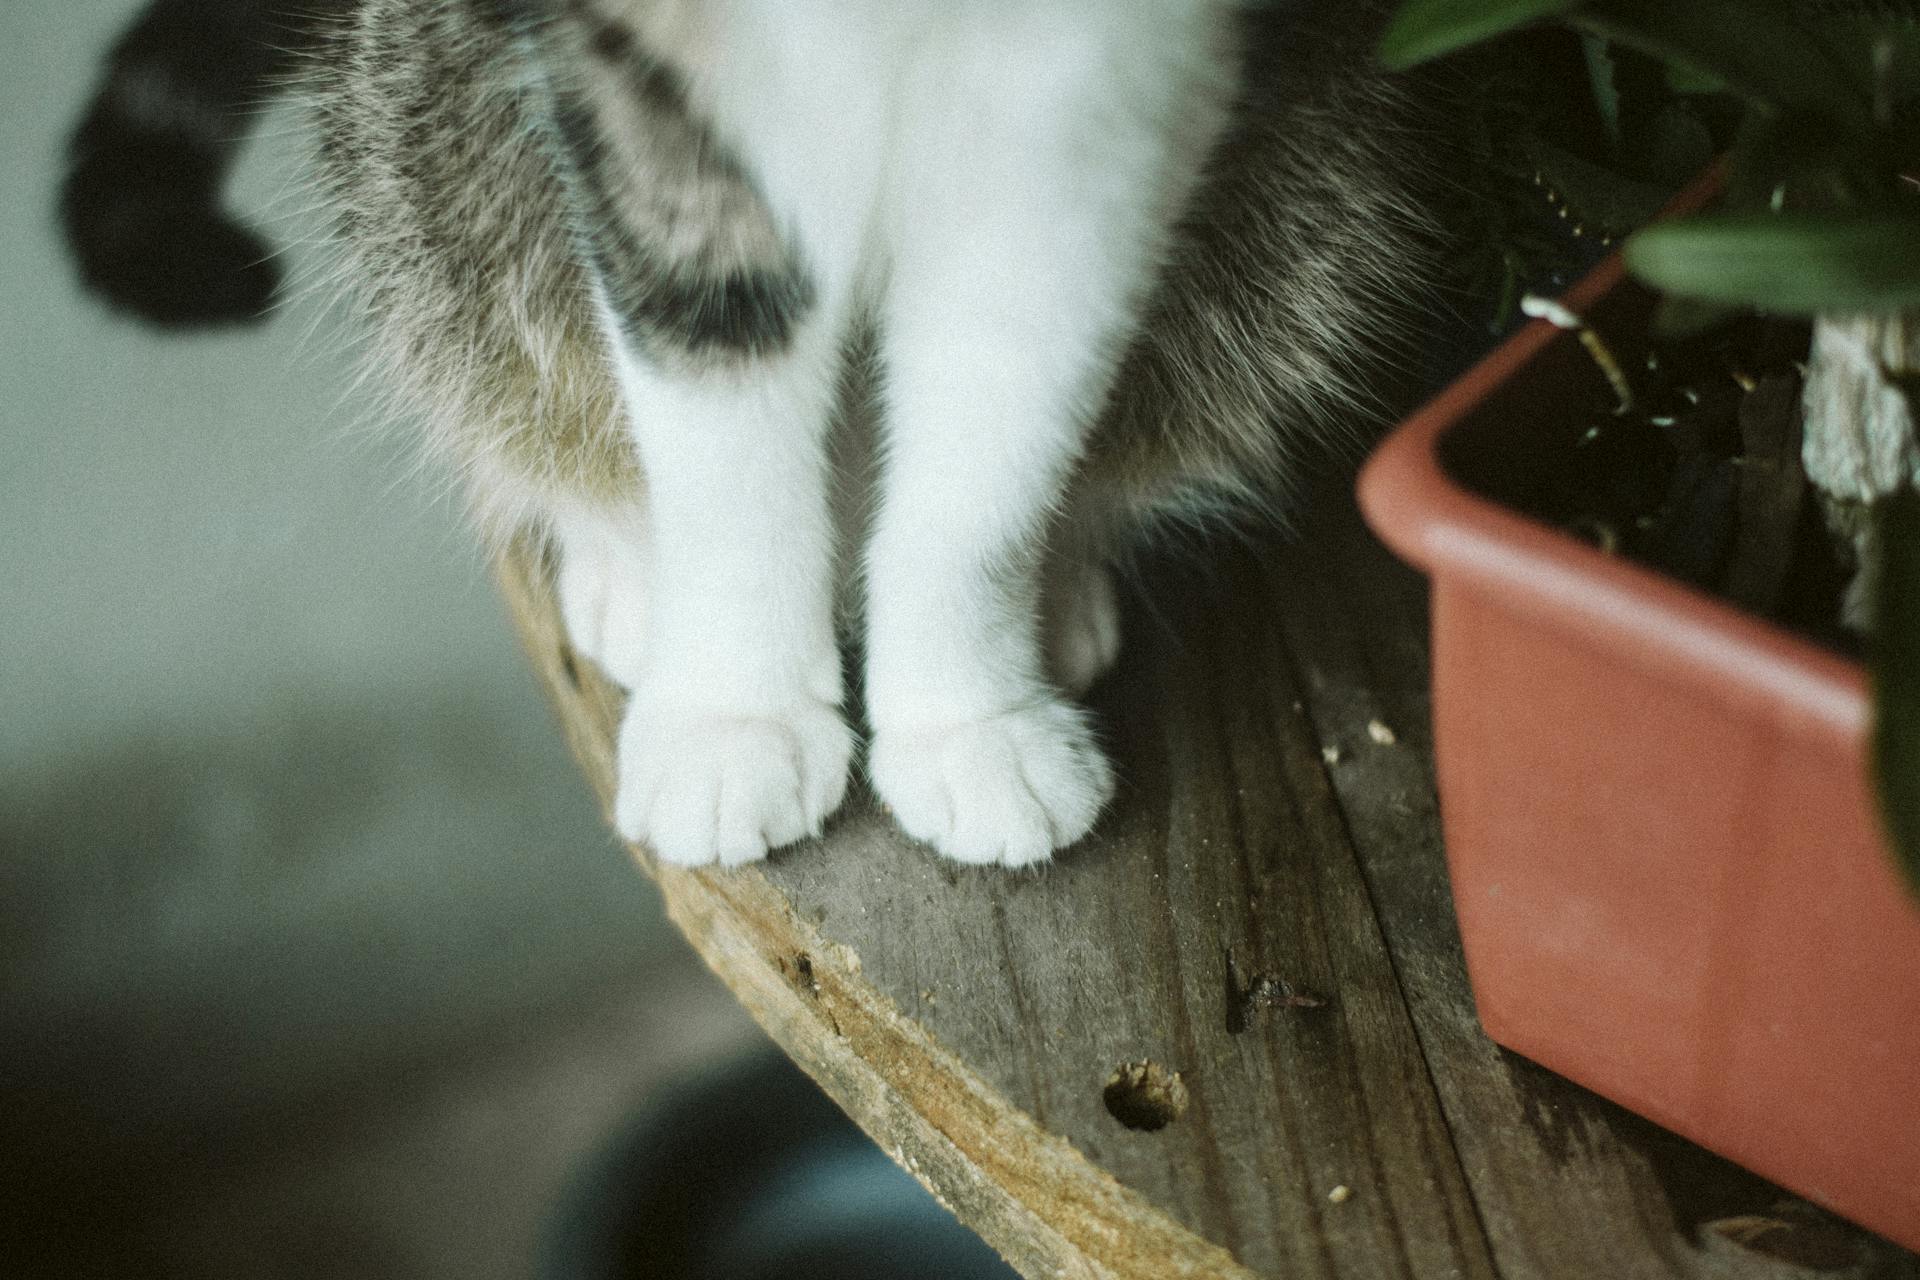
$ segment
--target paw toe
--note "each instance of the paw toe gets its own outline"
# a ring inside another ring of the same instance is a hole
[[[1055,850],[1072,844],[1088,832],[1113,791],[1113,775],[1082,714],[1062,703],[1049,702],[969,724],[930,731],[880,733],[875,740],[872,763],[875,785],[907,833],[932,844],[946,856],[968,864],[1030,865],[1048,859]]]
[[[685,866],[713,864],[735,866],[763,858],[772,850],[817,833],[843,797],[852,738],[832,708],[811,708],[781,716],[749,718],[662,714],[639,702],[629,708],[621,733],[616,825],[625,838],[648,844],[662,861]]]

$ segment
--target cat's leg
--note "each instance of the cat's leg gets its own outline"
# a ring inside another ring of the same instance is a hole
[[[1015,325],[969,315],[939,316],[943,337],[900,330],[931,295],[915,292],[890,315],[887,341],[890,426],[880,505],[867,557],[868,706],[874,732],[869,768],[876,789],[906,831],[961,862],[1030,865],[1086,834],[1113,790],[1113,777],[1084,712],[1064,699],[1050,678],[1041,632],[1044,527],[1077,449],[1078,426],[1049,385],[1065,373],[1017,338]]]
[[[840,713],[842,679],[833,625],[826,435],[838,364],[838,338],[822,315],[800,324],[782,350],[709,367],[663,364],[630,352],[615,360],[646,473],[650,575],[644,660],[619,734],[616,824],[625,836],[647,843],[665,860],[684,865],[746,862],[819,830],[843,797],[853,741]]]
[[[1121,625],[1118,593],[1111,567],[1093,552],[1076,548],[1057,550],[1049,557],[1042,603],[1049,673],[1054,683],[1072,698],[1082,697],[1114,666],[1121,648]]]
[[[569,508],[554,512],[549,523],[560,553],[555,592],[571,645],[626,689],[637,688],[645,674],[652,554],[645,501],[638,497],[618,508]]]
[[[1112,597],[1097,561],[1075,576],[1067,598],[1075,640],[1049,657],[1041,612],[1046,544],[1091,424],[1100,413],[1183,196],[1221,116],[1211,92],[1213,14],[1199,6],[1171,6],[1100,22],[1062,24],[1052,11],[1011,15],[911,82],[901,132],[910,153],[931,159],[896,174],[890,225],[894,255],[881,310],[888,429],[879,505],[867,552],[867,701],[874,734],[869,765],[875,788],[905,829],[961,862],[1019,865],[1037,862],[1088,833],[1115,785],[1088,718],[1055,682],[1090,680],[1112,653]]]
[[[977,139],[965,179],[914,201],[883,313],[889,428],[880,504],[868,551],[868,704],[874,732],[869,769],[876,789],[906,831],[963,863],[1037,863],[1087,833],[1114,789],[1113,775],[1085,713],[1066,699],[1057,683],[1088,684],[1111,659],[1117,641],[1110,582],[1097,561],[1072,568],[1053,655],[1042,632],[1043,542],[1081,448],[1085,428],[1103,398],[1154,254],[1156,172],[1082,175],[1075,136],[1035,137],[1052,122],[1040,113],[1022,119],[1020,137]]]

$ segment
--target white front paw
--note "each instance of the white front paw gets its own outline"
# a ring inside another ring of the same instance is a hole
[[[637,697],[629,703],[619,736],[615,825],[625,838],[647,844],[662,861],[688,867],[716,862],[729,867],[763,858],[771,850],[819,832],[844,796],[853,738],[835,707],[814,702],[778,715],[747,717],[673,709]]]
[[[1031,865],[1086,835],[1115,788],[1111,767],[1094,741],[1085,713],[1062,702],[1049,700],[975,722],[928,730],[880,730],[873,741],[870,769],[875,787],[904,830],[957,861],[973,864]]]

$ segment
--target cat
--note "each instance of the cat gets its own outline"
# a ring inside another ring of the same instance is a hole
[[[264,316],[282,280],[267,240],[223,210],[221,191],[254,114],[278,90],[325,30],[340,21],[355,0],[153,0],[117,39],[71,139],[56,212],[82,285],[114,308],[163,328],[182,328],[251,323]]]
[[[1363,418],[1426,315],[1442,249],[1421,203],[1443,137],[1419,96],[1375,67],[1376,6],[1331,0],[1236,6],[1200,0],[366,0],[321,43],[308,83],[318,111],[322,184],[338,213],[341,265],[367,319],[371,359],[458,471],[485,528],[542,531],[558,552],[556,593],[572,645],[630,691],[618,740],[617,828],[670,864],[739,866],[819,831],[842,802],[855,749],[838,636],[860,654],[871,787],[905,832],[962,864],[1036,866],[1087,834],[1114,791],[1115,775],[1077,698],[1113,664],[1121,641],[1113,566],[1152,530],[1282,508],[1302,459]]]

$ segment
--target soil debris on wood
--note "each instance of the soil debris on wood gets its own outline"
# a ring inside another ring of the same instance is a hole
[[[1243,1001],[1247,1010],[1266,1009],[1316,1009],[1327,1004],[1324,998],[1298,989],[1284,980],[1268,975],[1259,975],[1244,994]]]
[[[1225,980],[1226,1028],[1229,1034],[1240,1035],[1250,1026],[1255,1015],[1263,1011],[1302,1011],[1322,1008],[1328,1003],[1325,996],[1299,987],[1283,978],[1270,973],[1257,973],[1245,978],[1230,947],[1224,955]]]

